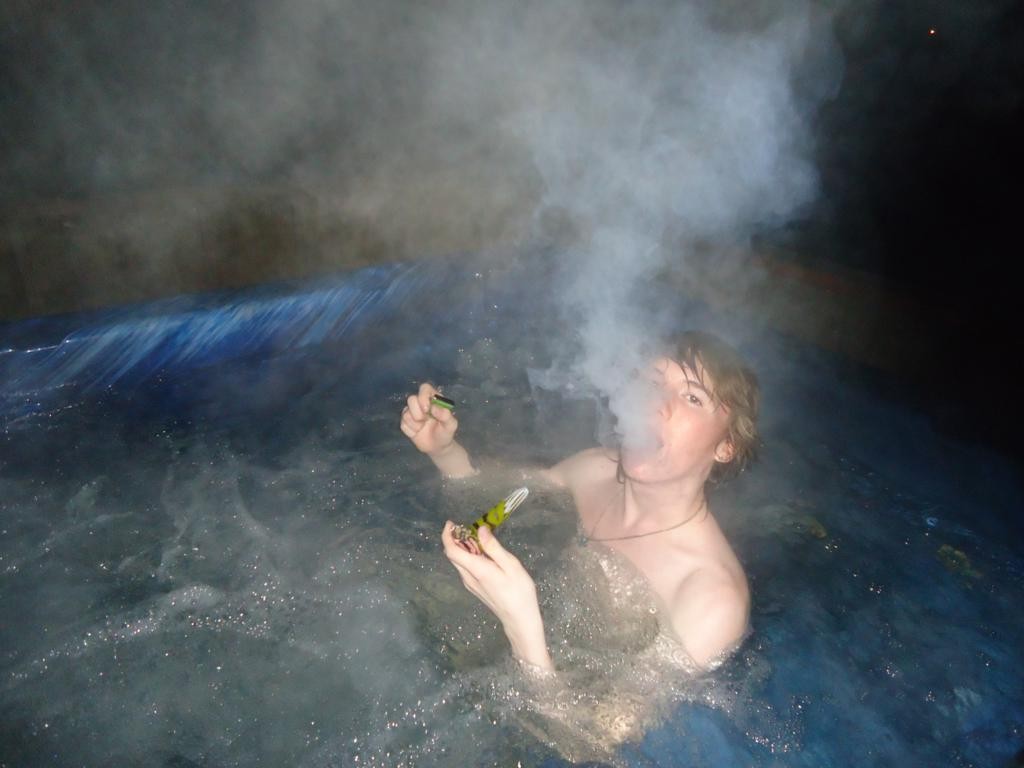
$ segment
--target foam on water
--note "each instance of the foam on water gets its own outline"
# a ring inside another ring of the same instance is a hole
[[[556,690],[513,665],[500,626],[462,587],[440,550],[438,535],[445,518],[467,521],[521,483],[521,476],[491,471],[477,483],[446,487],[396,430],[403,389],[358,405],[316,389],[260,424],[125,421],[103,402],[59,412],[37,451],[22,441],[2,464],[2,594],[5,635],[0,702],[4,758],[19,765],[528,765],[571,758],[635,765],[664,765],[666,758],[696,764],[844,764],[968,760],[1012,753],[1023,687],[1016,654],[1024,635],[1018,612],[1022,575],[1019,555],[969,526],[970,514],[899,484],[792,422],[769,432],[762,464],[716,494],[712,504],[749,571],[754,597],[751,637],[731,660],[712,674],[693,676],[662,641],[656,617],[633,579],[574,543],[575,521],[569,500],[537,490],[500,531],[502,539],[535,576],[561,680]],[[458,403],[464,438],[476,455],[544,462],[563,449],[572,403],[555,408],[531,398],[523,368],[498,370],[497,341],[467,347],[459,361],[459,383],[444,388]]]

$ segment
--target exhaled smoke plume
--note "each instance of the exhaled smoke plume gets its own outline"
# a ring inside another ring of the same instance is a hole
[[[281,184],[324,191],[321,199],[375,223],[387,243],[407,243],[407,254],[444,227],[499,239],[532,209],[539,233],[545,220],[569,221],[576,236],[564,258],[566,317],[579,348],[575,376],[610,397],[621,426],[635,436],[644,430],[643,398],[622,394],[664,335],[646,287],[665,268],[679,268],[693,242],[742,241],[754,226],[781,222],[815,196],[810,124],[815,109],[839,80],[829,12],[813,0],[626,2],[622,0],[444,0],[434,3],[270,0],[258,4],[198,4],[185,13],[171,0],[157,0],[135,8],[99,0],[74,12],[18,4],[1,42],[7,68],[0,95],[10,105],[0,146],[10,171],[0,196],[67,193],[166,186]],[[157,227],[137,226],[138,232],[168,232],[176,223],[161,210]],[[165,253],[165,243],[153,242],[140,249],[147,254]]]
[[[578,2],[468,6],[453,35],[441,35],[435,56],[440,112],[491,125],[505,143],[523,147],[543,180],[542,208],[570,217],[580,235],[569,258],[565,298],[579,334],[580,352],[574,367],[576,375],[609,398],[624,440],[644,445],[650,402],[636,378],[664,343],[658,321],[662,314],[644,289],[663,270],[680,267],[691,244],[744,241],[754,227],[781,223],[816,195],[810,125],[816,103],[836,85],[838,70],[827,14],[806,2],[768,3]]]

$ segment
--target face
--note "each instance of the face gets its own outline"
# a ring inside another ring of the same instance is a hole
[[[725,406],[714,398],[714,383],[704,369],[691,370],[668,358],[659,358],[652,367],[651,374],[654,394],[651,405],[651,425],[655,440],[652,448],[641,450],[622,449],[623,470],[631,479],[648,482],[668,481],[690,476],[707,476],[716,461],[726,462],[732,459],[734,451],[728,437],[729,413]]]

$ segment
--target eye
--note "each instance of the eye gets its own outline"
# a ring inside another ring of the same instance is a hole
[[[703,406],[703,401],[696,395],[686,390],[680,392],[681,397],[687,402],[691,404],[699,407]]]

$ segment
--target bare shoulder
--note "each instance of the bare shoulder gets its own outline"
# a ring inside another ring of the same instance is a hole
[[[708,565],[693,572],[680,583],[671,604],[672,627],[692,659],[702,666],[706,666],[734,647],[742,640],[748,626],[750,597],[745,578],[723,567]]]
[[[616,468],[616,458],[604,448],[596,447],[575,454],[563,460],[543,473],[549,481],[561,487],[573,489],[583,484],[592,482],[607,475],[614,475]]]

